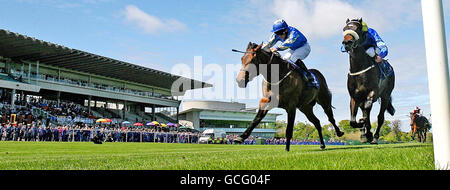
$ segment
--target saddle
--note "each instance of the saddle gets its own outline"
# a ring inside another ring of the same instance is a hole
[[[290,63],[291,69],[291,70],[298,71],[302,76],[302,80],[306,81],[308,87],[313,87],[319,89],[320,87],[319,81],[316,75],[308,69],[307,68],[303,61],[299,59],[296,63],[296,66],[291,64]],[[310,80],[306,80],[309,78],[311,78]],[[308,76],[309,75],[311,76]]]
[[[305,81],[306,81],[308,87],[313,87],[319,89],[320,87],[319,81],[317,77],[314,73],[309,70],[308,70],[306,66],[302,60],[298,59],[295,64],[293,64],[290,62],[283,59],[279,53],[280,52],[277,52],[272,55],[279,58],[289,64],[288,65],[288,66],[291,71],[295,71],[299,72],[302,76],[302,80]],[[312,76],[313,80],[312,81],[308,81],[304,79],[309,77],[306,75],[308,75]]]

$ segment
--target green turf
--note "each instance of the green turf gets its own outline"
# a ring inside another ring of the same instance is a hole
[[[92,170],[96,169],[107,170],[232,170],[332,170],[357,170],[361,169],[376,170],[396,169],[403,170],[415,170],[419,169],[428,170],[434,169],[433,152],[432,144],[421,144],[413,143],[378,145],[344,146],[327,146],[326,151],[321,151],[318,145],[305,146],[305,145],[292,146],[291,152],[285,152],[284,146],[264,145],[209,145],[187,144],[129,143],[105,143],[101,145],[90,143],[33,142],[0,142],[0,170],[20,170],[25,169],[34,170],[38,169],[49,170]]]

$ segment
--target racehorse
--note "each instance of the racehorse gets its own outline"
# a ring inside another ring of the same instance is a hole
[[[366,54],[366,49],[360,45],[365,42],[366,38],[362,30],[362,19],[357,19],[351,20],[347,19],[344,29],[344,39],[342,43],[345,47],[349,54],[350,60],[350,71],[348,75],[347,88],[351,97],[350,106],[351,117],[350,124],[353,128],[361,128],[361,139],[363,143],[367,142],[371,142],[371,144],[377,144],[378,142],[380,129],[384,122],[384,114],[386,110],[392,115],[394,115],[395,110],[392,104],[391,94],[394,88],[395,76],[392,69],[392,75],[388,76],[382,80],[380,73],[381,72],[374,59]],[[378,116],[378,124],[374,137],[371,131],[370,114],[373,103],[379,98],[381,98],[381,104]],[[357,123],[356,118],[359,107],[362,110],[363,116]]]
[[[286,151],[290,151],[290,141],[293,135],[293,128],[295,120],[296,110],[298,109],[305,114],[309,121],[313,123],[317,130],[320,138],[320,147],[323,151],[325,145],[322,134],[322,130],[319,119],[313,114],[313,108],[316,103],[320,104],[324,110],[329,120],[335,128],[336,134],[340,137],[344,134],[336,125],[332,110],[332,96],[329,90],[324,76],[318,71],[314,69],[309,70],[316,76],[319,83],[319,87],[309,87],[298,72],[291,70],[288,62],[284,60],[277,54],[271,52],[268,48],[262,49],[262,44],[258,45],[250,42],[246,51],[241,59],[242,67],[236,79],[237,83],[240,88],[245,88],[249,82],[259,75],[263,75],[264,79],[262,84],[263,94],[263,98],[260,100],[259,109],[253,121],[243,134],[233,141],[237,143],[242,143],[245,139],[249,137],[252,131],[261,121],[270,110],[277,107],[286,110],[288,119],[286,131]]]
[[[421,142],[425,143],[426,141],[426,136],[427,132],[431,129],[431,125],[429,121],[426,117],[416,113],[410,113],[411,121],[411,134],[412,140],[415,140],[416,133],[418,137],[418,141]]]

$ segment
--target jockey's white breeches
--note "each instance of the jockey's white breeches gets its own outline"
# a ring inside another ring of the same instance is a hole
[[[309,43],[306,43],[305,45],[295,50],[291,50],[291,48],[282,58],[287,61],[291,63],[295,63],[298,59],[303,60],[310,54],[311,50]]]

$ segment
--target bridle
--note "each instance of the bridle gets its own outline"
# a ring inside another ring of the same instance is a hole
[[[357,48],[360,44],[358,43],[360,40],[360,38],[356,39],[354,38],[356,37],[352,35],[352,36],[355,40],[352,44],[351,47],[352,50]],[[362,24],[358,22],[360,21],[356,21],[352,20],[353,21],[348,22],[346,26],[349,26],[351,24],[356,25],[360,25]],[[347,29],[349,30],[345,30],[344,33],[347,31],[352,31],[357,34],[358,35],[356,32],[357,31],[355,31],[351,29]]]
[[[370,70],[376,66],[377,65],[372,64],[372,65],[365,69],[354,73],[350,72],[349,71],[349,76],[357,76],[362,74]],[[349,51],[352,51],[360,46],[359,41],[361,40],[360,36],[357,40],[352,34],[348,32],[347,36],[348,35],[352,35],[353,39],[355,39],[354,41],[351,46],[351,50]],[[357,21],[353,21],[353,20],[347,23],[347,27],[348,26],[351,24],[353,24],[362,25]],[[350,30],[356,33],[357,35],[356,31],[349,29],[347,30],[345,30],[344,33],[346,33],[346,31],[350,31]]]

